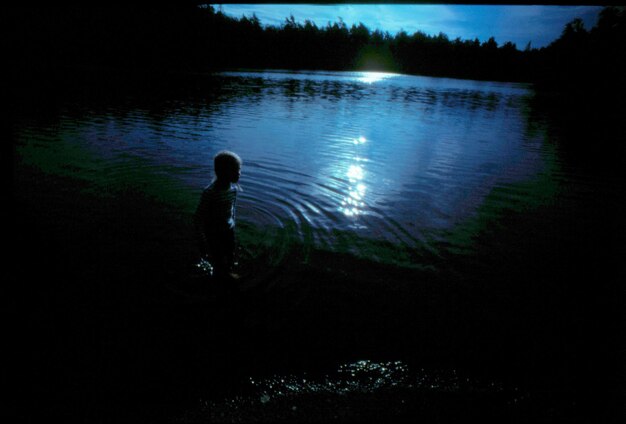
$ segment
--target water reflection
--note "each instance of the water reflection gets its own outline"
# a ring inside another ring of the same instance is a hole
[[[543,131],[528,132],[524,99],[530,94],[526,85],[409,76],[372,72],[230,72],[204,77],[211,81],[196,91],[181,93],[182,98],[167,98],[142,102],[125,99],[107,107],[63,105],[54,129],[25,120],[18,136],[18,150],[24,160],[49,172],[73,175],[100,186],[131,185],[192,212],[200,190],[211,177],[211,157],[221,149],[235,150],[244,158],[245,166],[241,183],[245,188],[240,200],[239,220],[253,226],[278,226],[281,239],[336,246],[332,237],[339,231],[347,231],[355,237],[369,237],[411,245],[431,231],[449,230],[475,216],[484,199],[497,187],[534,178],[551,160],[543,146]],[[523,198],[530,201],[535,194],[531,189]]]
[[[365,137],[362,136],[355,139],[354,140],[354,144],[363,144],[367,141]]]
[[[345,215],[350,217],[361,214],[365,206],[364,199],[366,187],[361,181],[363,180],[364,174],[363,168],[359,165],[351,165],[346,174],[350,183],[350,187],[348,189],[348,194],[344,198],[339,209]]]
[[[263,420],[278,417],[290,417],[290,421],[308,421],[313,410],[316,420],[358,422],[371,420],[369,414],[373,405],[380,401],[389,412],[389,417],[406,417],[401,413],[415,407],[417,400],[427,397],[427,404],[434,404],[431,411],[425,408],[421,412],[426,416],[448,416],[439,411],[441,399],[469,395],[474,402],[478,402],[481,397],[502,407],[522,401],[529,395],[517,387],[494,381],[482,381],[462,374],[454,370],[445,371],[435,370],[412,370],[402,361],[378,362],[363,360],[339,366],[337,370],[323,376],[295,375],[277,375],[249,380],[249,394],[216,401],[202,401],[190,415],[205,422],[237,421],[242,422]],[[448,400],[443,408],[454,404]],[[324,405],[320,409],[320,399]]]
[[[346,217],[355,217],[364,213],[366,204],[364,199],[367,187],[364,182],[365,172],[363,165],[364,161],[360,156],[357,155],[352,158],[353,163],[349,164],[346,174],[349,184],[347,191],[347,195],[344,196],[339,209]],[[368,140],[363,136],[353,139],[353,143],[356,147],[363,144]]]
[[[397,76],[397,74],[380,72],[361,72],[357,79],[360,82],[371,84],[379,81]]]

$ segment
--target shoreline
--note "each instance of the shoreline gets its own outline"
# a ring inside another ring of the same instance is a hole
[[[512,294],[489,293],[491,287],[437,278],[401,282],[400,274],[379,282],[367,269],[362,276],[329,272],[317,266],[290,264],[288,268],[270,277],[270,283],[231,297],[213,293],[190,272],[181,280],[181,258],[194,250],[179,233],[181,223],[175,212],[131,192],[104,199],[85,194],[72,178],[41,175],[38,171],[19,169],[18,174],[18,228],[29,228],[19,240],[16,263],[28,263],[31,246],[38,246],[41,255],[37,266],[22,269],[20,279],[37,282],[21,289],[28,295],[15,318],[21,331],[33,337],[26,345],[33,380],[40,386],[30,396],[50,397],[49,414],[91,414],[92,418],[107,416],[139,421],[143,414],[177,416],[196,413],[203,419],[208,415],[197,402],[213,391],[213,410],[237,417],[251,417],[258,413],[269,419],[308,418],[325,396],[288,397],[276,404],[242,401],[237,412],[219,398],[239,395],[250,375],[269,377],[278,373],[325,373],[342,364],[363,359],[374,361],[405,361],[411,369],[453,370],[516,387],[532,395],[526,410],[511,406],[495,392],[474,391],[445,394],[399,389],[411,402],[383,412],[395,390],[348,396],[330,394],[330,403],[343,412],[338,421],[369,419],[360,412],[368,404],[385,418],[404,419],[450,413],[462,418],[468,404],[472,414],[497,414],[546,418],[554,408],[566,417],[575,418],[580,410],[568,400],[572,395],[581,402],[579,387],[567,376],[580,359],[563,357],[570,347],[550,338],[556,333],[574,331],[580,337],[579,329],[565,329],[558,322],[530,323],[503,312]],[[146,213],[156,214],[151,220],[169,224],[168,234],[159,239],[150,238],[150,227],[137,227],[137,219],[146,219]],[[190,303],[174,299],[168,283],[197,299]],[[63,399],[89,398],[82,406],[64,403]],[[325,408],[311,419],[333,419]],[[134,237],[122,243],[119,237],[131,230]],[[164,240],[179,240],[163,252]],[[44,203],[52,214],[33,208]],[[533,342],[547,350],[533,353]],[[518,332],[528,329],[537,333],[529,336]],[[304,415],[293,415],[292,405]],[[557,296],[533,285],[541,293]],[[57,383],[62,374],[67,385]],[[501,323],[488,317],[494,313]],[[505,301],[501,307],[490,302]],[[136,248],[143,243],[148,251]],[[493,301],[479,300],[486,295]],[[321,263],[332,259],[320,257]]]

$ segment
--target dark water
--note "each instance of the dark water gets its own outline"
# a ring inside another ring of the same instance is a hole
[[[613,416],[623,368],[618,366],[622,325],[622,266],[621,173],[600,140],[586,148],[584,138],[615,136],[610,130],[588,130],[592,123],[558,121],[560,114],[541,103],[531,85],[368,73],[284,72],[232,72],[152,80],[139,78],[124,85],[99,79],[23,89],[14,122],[15,158],[14,169],[19,235],[16,252],[29,263],[17,271],[18,280],[33,275],[39,283],[26,288],[31,307],[22,311],[28,331],[37,335],[31,353],[42,369],[33,379],[64,375],[70,383],[59,385],[71,395],[90,399],[80,408],[54,406],[68,416],[162,416],[198,408],[197,400],[252,392],[265,403],[280,391],[250,389],[250,378],[267,379],[277,373],[320,374],[358,365],[385,364],[396,373],[382,382],[424,381],[434,375],[446,375],[446,392],[463,392],[451,373],[462,373],[483,394],[496,385],[509,394],[503,404],[531,394],[533,414],[544,419],[550,410],[569,418],[577,416],[581,400],[598,387],[607,392],[605,416]],[[235,150],[244,160],[238,209],[239,264],[244,279],[237,295],[214,291],[198,270],[191,219],[202,188],[210,182],[212,157],[221,149]],[[316,385],[301,385],[290,393],[310,393]],[[334,385],[363,384],[335,377]],[[40,383],[39,397],[56,385]]]

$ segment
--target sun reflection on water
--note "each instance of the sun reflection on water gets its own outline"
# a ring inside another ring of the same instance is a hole
[[[348,176],[350,182],[352,183],[356,181],[364,179],[363,178],[364,172],[362,167],[359,165],[351,165],[348,170],[346,175]]]
[[[346,217],[354,217],[363,214],[365,206],[364,198],[367,188],[363,181],[365,174],[364,167],[358,163],[364,161],[359,156],[355,156],[353,159],[356,163],[350,164],[345,175],[347,178],[350,185],[347,191],[347,195],[344,196],[339,209]],[[355,145],[365,144],[367,139],[363,136],[361,136],[352,140]]]
[[[369,84],[393,77],[398,75],[397,74],[381,72],[360,72],[357,81]]]

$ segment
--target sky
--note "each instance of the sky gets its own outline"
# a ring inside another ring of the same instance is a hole
[[[253,13],[259,18],[262,25],[280,25],[292,14],[296,21],[302,23],[307,19],[312,21],[319,27],[326,26],[328,22],[338,22],[340,17],[349,26],[361,22],[371,30],[380,29],[394,35],[402,29],[411,35],[418,30],[430,35],[436,35],[443,31],[451,40],[459,37],[463,40],[477,38],[482,42],[493,36],[499,45],[510,41],[516,44],[519,49],[524,49],[530,40],[532,48],[540,48],[546,46],[559,37],[566,23],[581,17],[587,29],[592,29],[603,6],[569,6],[501,5],[387,4],[338,4],[332,5],[310,4],[223,4],[221,9],[225,14],[238,18],[244,16],[251,17]]]

